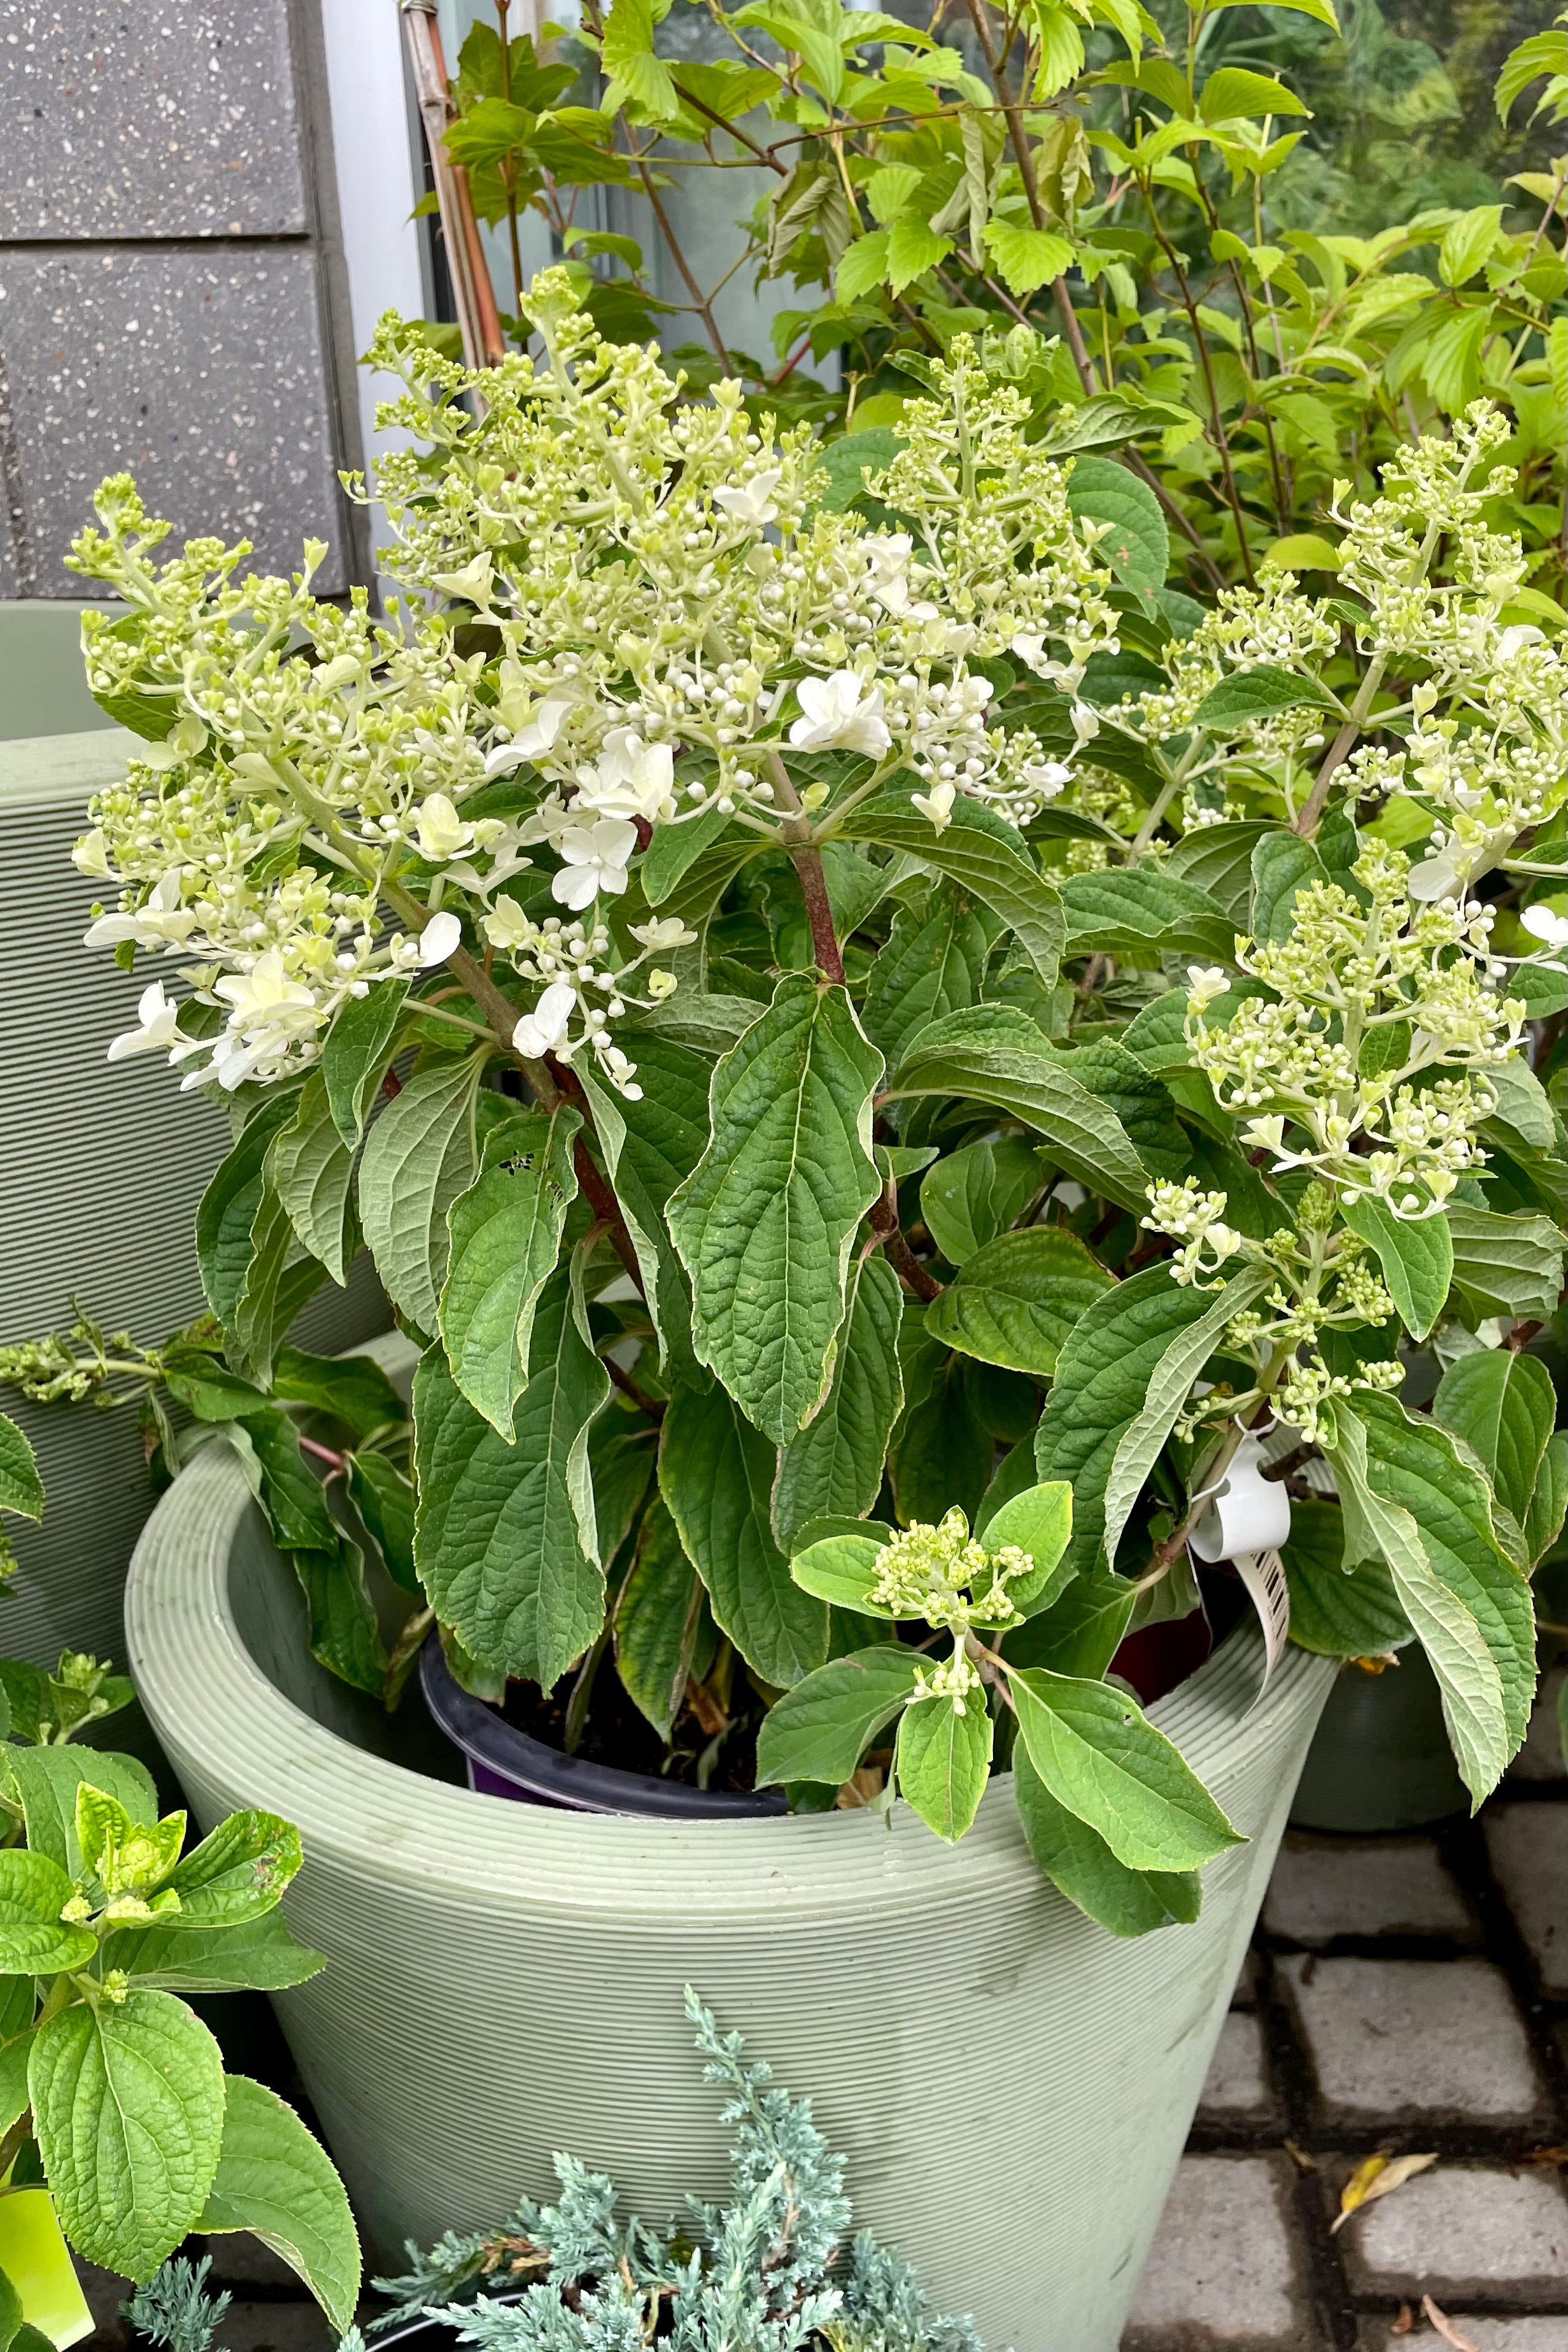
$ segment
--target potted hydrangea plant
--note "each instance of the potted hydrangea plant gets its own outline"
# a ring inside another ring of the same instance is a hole
[[[627,2172],[641,2200],[715,2151],[676,2101],[670,1986],[737,1987],[846,2143],[873,2221],[908,2244],[936,2294],[974,2293],[983,2332],[1019,2346],[1115,2343],[1335,1656],[1423,1643],[1478,1801],[1521,1738],[1535,1669],[1528,1570],[1562,1521],[1562,1457],[1528,1353],[1500,1348],[1421,1413],[1397,1398],[1410,1350],[1506,1309],[1518,1339],[1556,1296],[1555,1113],[1520,1047],[1559,977],[1493,918],[1533,894],[1551,849],[1556,654],[1506,615],[1522,559],[1484,524],[1500,430],[1487,413],[1389,468],[1382,498],[1344,513],[1340,595],[1324,605],[1280,572],[1204,612],[1166,592],[1160,511],[1134,478],[1092,513],[1025,432],[1033,335],[952,348],[883,471],[833,485],[805,427],[779,433],[728,385],[688,402],[649,352],[601,342],[559,272],[528,297],[538,349],[472,379],[393,324],[377,341],[413,444],[380,478],[409,601],[382,624],[198,541],[164,566],[129,483],[108,484],[76,560],[126,600],[131,622],[87,637],[89,674],[159,712],[172,755],[101,799],[80,859],[115,885],[136,947],[172,958],[193,993],[148,982],[129,1038],[231,1096],[242,1122],[197,1235],[217,1329],[150,1375],[234,1446],[206,1448],[159,1510],[129,1596],[132,1667],[199,1808],[287,1799],[310,1843],[297,1916],[333,1954],[332,1992],[290,1995],[285,2021],[374,2236],[480,2215],[562,2138]],[[286,1344],[296,1289],[323,1264],[340,1279],[362,1234],[416,1357],[411,1425],[374,1367],[325,1373]],[[420,1655],[429,1705],[505,1806],[400,1771],[385,1711]],[[1007,2066],[957,2116],[938,2051],[947,2011]]]

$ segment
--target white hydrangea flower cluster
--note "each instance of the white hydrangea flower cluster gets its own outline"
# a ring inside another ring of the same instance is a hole
[[[475,1028],[459,1003],[477,962],[540,991],[518,1019],[517,1046],[529,1057],[591,1051],[615,1085],[633,1088],[633,1066],[611,1035],[618,1015],[669,995],[680,924],[625,925],[618,912],[655,831],[718,813],[776,842],[831,800],[830,818],[904,771],[920,780],[915,804],[939,832],[964,794],[1025,821],[1074,773],[1031,736],[987,726],[992,683],[968,664],[1010,653],[1071,696],[1091,655],[1118,645],[1093,526],[1074,523],[1063,470],[1024,442],[1027,404],[989,378],[964,340],[904,421],[907,445],[877,487],[910,526],[894,530],[816,504],[823,479],[810,432],[754,428],[735,383],[688,403],[651,351],[601,342],[562,270],[536,279],[528,308],[545,357],[513,354],[477,381],[434,356],[414,329],[383,320],[371,358],[407,387],[383,414],[417,443],[383,462],[379,487],[396,536],[388,566],[413,595],[381,625],[357,591],[344,610],[313,595],[319,543],[293,580],[241,576],[248,547],[198,540],[161,567],[153,559],[167,526],[149,522],[128,478],[107,483],[72,561],[120,595],[129,619],[86,624],[89,677],[151,739],[121,787],[100,797],[77,862],[120,892],[89,934],[94,943],[172,957],[207,1013],[192,1020],[155,982],[117,1054],[161,1048],[188,1067],[185,1084],[278,1079],[311,1060],[338,1009],[383,978],[454,963],[432,1017]]]
[[[1225,677],[1263,667],[1293,670],[1314,666],[1336,649],[1342,631],[1338,619],[1300,591],[1292,573],[1269,571],[1257,588],[1238,587],[1222,590],[1215,605],[1188,637],[1172,640],[1164,650],[1169,685],[1149,691],[1124,709],[1134,726],[1151,742],[1163,743],[1187,728],[1210,690]],[[1277,716],[1245,721],[1241,739],[1257,747],[1273,748],[1283,742],[1299,743],[1322,730],[1322,711],[1309,705]]]
[[[1008,1625],[1021,1615],[1007,1594],[1006,1585],[1033,1572],[1034,1558],[1016,1545],[1002,1546],[994,1555],[970,1535],[966,1513],[955,1506],[937,1525],[915,1521],[894,1536],[877,1558],[875,1580],[867,1597],[896,1616],[919,1619],[955,1636],[953,1654],[936,1666],[917,1669],[915,1689],[919,1696],[948,1698],[958,1714],[965,1714],[967,1693],[982,1690],[982,1678],[966,1645],[971,1625]]]
[[[1351,869],[1355,890],[1337,882],[1312,882],[1295,897],[1291,936],[1281,941],[1238,940],[1236,961],[1274,992],[1245,1000],[1222,1026],[1210,1026],[1206,1012],[1226,982],[1223,972],[1192,970],[1186,1031],[1194,1063],[1208,1076],[1223,1107],[1243,1116],[1242,1143],[1268,1152],[1275,1173],[1309,1168],[1349,1202],[1370,1194],[1404,1220],[1435,1214],[1462,1175],[1485,1161],[1475,1130],[1497,1106],[1485,1072],[1517,1051],[1525,1004],[1499,995],[1500,966],[1490,951],[1491,911],[1476,902],[1419,903],[1409,897],[1409,858],[1375,841]]]

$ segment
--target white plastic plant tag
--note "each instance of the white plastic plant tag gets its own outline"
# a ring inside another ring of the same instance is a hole
[[[1210,1562],[1228,1558],[1238,1564],[1242,1552],[1256,1554],[1276,1549],[1287,1539],[1291,1529],[1291,1499],[1282,1483],[1264,1478],[1260,1465],[1263,1441],[1249,1433],[1243,1437],[1222,1480],[1189,1538],[1191,1551],[1202,1561]]]
[[[1265,1654],[1263,1678],[1257,1697],[1262,1697],[1289,1633],[1291,1612],[1289,1585],[1279,1549],[1270,1549],[1260,1552],[1239,1552],[1232,1555],[1233,1564],[1257,1611],[1264,1635]]]

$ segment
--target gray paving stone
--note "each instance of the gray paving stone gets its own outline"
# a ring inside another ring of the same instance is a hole
[[[1123,2352],[1312,2352],[1320,2341],[1312,2319],[1292,2222],[1290,2167],[1281,2157],[1185,2157],[1176,2179],[1123,2342]]]
[[[1435,1842],[1427,1838],[1362,1840],[1289,1831],[1275,1864],[1263,1911],[1263,1923],[1270,1933],[1309,1947],[1324,1944],[1340,1936],[1427,1935],[1473,1940],[1477,1926],[1456,1882],[1443,1866]]]
[[[1199,2104],[1198,2121],[1207,2125],[1267,2123],[1275,2116],[1276,2106],[1266,2062],[1264,2039],[1260,2021],[1255,2015],[1233,2009],[1225,2020]]]
[[[1409,2299],[1418,2305],[1422,2292],[1430,2293],[1446,2311],[1457,2311],[1467,2296],[1522,2306],[1561,2305],[1568,2247],[1568,2200],[1556,2176],[1536,2167],[1517,2169],[1445,2162],[1415,2178],[1389,2196],[1365,2207],[1347,2223],[1337,2238],[1353,2293],[1364,2298]],[[1346,2164],[1333,2177],[1334,2188],[1350,2168]]]
[[[1425,1961],[1291,1955],[1280,1962],[1312,2058],[1324,2118],[1372,2125],[1464,2120],[1531,2128],[1547,2124],[1550,2113],[1527,2039],[1504,1977],[1482,1959]]]
[[[1439,2304],[1449,2322],[1476,2346],[1476,2352],[1568,2352],[1568,2316],[1541,2315],[1521,2317],[1478,2316],[1448,2309]],[[1414,2329],[1396,2335],[1389,2318],[1363,2321],[1356,2352],[1438,2352],[1440,2338],[1418,2317]]]
[[[1542,1679],[1524,1746],[1508,1769],[1507,1780],[1535,1782],[1563,1780],[1565,1776],[1562,1733],[1557,1716],[1559,1699],[1567,1669],[1558,1666]]]
[[[285,0],[0,0],[0,49],[5,57],[6,132],[0,143],[0,238],[44,240],[303,233],[307,225]]]
[[[81,594],[62,560],[74,531],[90,516],[90,494],[106,472],[133,472],[150,510],[172,521],[172,546],[190,535],[214,533],[254,540],[257,566],[286,572],[298,567],[304,535],[323,537],[331,550],[316,583],[323,593],[343,585],[342,511],[328,407],[314,258],[300,247],[238,251],[82,247],[0,250],[0,342],[21,454],[26,545],[13,551],[26,593]]]
[[[1558,1996],[1568,1995],[1568,1804],[1533,1802],[1500,1805],[1487,1811],[1484,1824],[1490,1864],[1533,1957],[1544,1990]]]

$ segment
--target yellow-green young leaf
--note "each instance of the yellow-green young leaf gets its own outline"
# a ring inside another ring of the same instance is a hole
[[[961,1714],[948,1697],[922,1698],[906,1706],[899,1722],[895,1751],[895,1771],[900,1793],[934,1832],[946,1842],[957,1843],[971,1825],[989,1775],[994,1727],[981,1691],[970,1691]]]
[[[951,238],[938,234],[925,221],[905,216],[895,221],[888,231],[887,281],[895,296],[937,265],[954,249]]]
[[[181,1907],[172,1923],[196,1929],[242,1922],[266,1915],[274,1908],[300,1867],[302,1853],[298,1832],[290,1822],[263,1811],[246,1810],[230,1815],[179,1864],[170,1882],[181,1898]]]
[[[1476,396],[1479,382],[1480,352],[1492,326],[1493,311],[1490,303],[1483,302],[1448,318],[1431,333],[1421,354],[1421,369],[1429,393],[1437,404],[1451,414],[1458,412]]]
[[[583,1123],[576,1110],[564,1107],[553,1115],[526,1114],[487,1138],[482,1169],[474,1184],[447,1208],[450,1257],[439,1308],[440,1330],[452,1376],[469,1402],[507,1440],[512,1439],[515,1404],[526,1383],[531,1327],[540,1292],[556,1265],[567,1210],[579,1191],[572,1148]]]
[[[1318,532],[1289,534],[1277,541],[1267,550],[1263,561],[1266,565],[1297,572],[1312,570],[1339,572],[1343,556],[1339,548]]]
[[[645,118],[656,121],[669,121],[679,112],[679,101],[668,66],[653,52],[653,24],[650,0],[613,0],[604,24],[601,53],[601,65],[613,88],[606,93],[607,107],[617,104],[616,92],[623,92]]]
[[[712,1665],[716,1639],[711,1611],[695,1568],[684,1551],[676,1527],[663,1499],[656,1496],[643,1521],[633,1562],[622,1588],[614,1620],[615,1663],[623,1688],[666,1743],[683,1706],[689,1681],[704,1679]]]
[[[281,1910],[274,1908],[245,1922],[207,1928],[183,1927],[166,1919],[150,1927],[120,1930],[104,1946],[104,1966],[123,1969],[135,1987],[162,1990],[186,1996],[238,1990],[277,1990],[310,1979],[327,1965],[324,1955],[297,1942]]]
[[[1018,1712],[1019,1735],[1041,1781],[1061,1805],[1100,1834],[1117,1860],[1133,1869],[1182,1872],[1197,1868],[1229,1846],[1244,1842],[1170,1740],[1147,1721],[1134,1698],[1103,1683],[1037,1669],[1009,1669],[1009,1684]]]
[[[340,2335],[352,2325],[359,2296],[361,2267],[358,2235],[345,2189],[329,2158],[293,2110],[273,2092],[242,2075],[224,2077],[225,2110],[219,2163],[196,2229],[204,2235],[249,2232],[291,2267],[308,2287]]]
[[[1332,0],[1262,0],[1263,5],[1303,14],[1328,26],[1336,32],[1340,29],[1338,18]],[[1249,0],[1211,0],[1204,13],[1212,16],[1234,6],[1249,5]]]
[[[1538,100],[1531,119],[1555,98],[1561,102],[1563,82],[1568,75],[1568,32],[1555,27],[1530,37],[1511,51],[1499,72],[1493,92],[1499,117],[1505,121],[1519,97],[1531,83],[1544,76],[1550,78],[1549,89]]]
[[[670,1401],[661,1432],[659,1485],[685,1550],[706,1585],[716,1622],[759,1676],[776,1688],[788,1688],[826,1660],[829,1643],[829,1608],[797,1585],[770,1530],[770,1501],[777,1455],[716,1381],[701,1391],[681,1385]]]
[[[0,1414],[0,1510],[7,1510],[35,1521],[41,1517],[46,1498],[32,1444],[16,1423],[7,1415]]]
[[[1425,1339],[1443,1311],[1454,1273],[1453,1244],[1447,1218],[1442,1213],[1414,1222],[1398,1219],[1384,1202],[1365,1194],[1354,1202],[1341,1201],[1345,1225],[1369,1245],[1378,1259],[1383,1279],[1407,1330],[1415,1339]]]
[[[95,1956],[98,1940],[89,1928],[63,1922],[60,1914],[75,1891],[70,1877],[47,1854],[16,1847],[0,1852],[0,1977],[49,1975],[86,1966]]]
[[[802,1590],[821,1600],[858,1612],[890,1618],[894,1612],[868,1599],[877,1574],[877,1563],[889,1538],[879,1523],[868,1523],[864,1529],[845,1528],[818,1538],[795,1553],[790,1564],[790,1574]]]
[[[1276,79],[1244,68],[1224,66],[1208,77],[1198,97],[1198,111],[1203,121],[1209,124],[1238,118],[1255,118],[1276,115],[1312,116],[1303,101]]]
[[[377,1271],[393,1302],[422,1333],[434,1333],[448,1252],[447,1209],[473,1181],[476,1157],[473,1136],[474,1104],[491,1053],[487,1047],[459,1060],[441,1060],[414,1073],[372,1126],[363,1151],[359,1180],[360,1212]]]
[[[1061,0],[1035,0],[1034,15],[1038,56],[1032,95],[1035,104],[1044,104],[1084,70],[1084,51],[1082,24]],[[1053,277],[1061,274],[1059,269],[1048,273]]]
[[[534,1314],[527,1387],[517,1411],[515,1444],[509,1444],[474,1411],[453,1381],[439,1347],[426,1353],[414,1380],[417,1484],[414,1558],[431,1604],[477,1659],[548,1688],[601,1631],[606,1600],[587,1455],[591,1428],[608,1399],[612,1383],[591,1344],[584,1308],[570,1269],[563,1267],[547,1284]]]
[[[22,1807],[29,1850],[54,1862],[72,1881],[83,1874],[84,1865],[76,1832],[77,1792],[85,1780],[117,1797],[133,1821],[148,1827],[158,1821],[157,1791],[146,1769],[131,1758],[65,1745],[28,1748],[7,1747],[0,1752],[14,1796]]]
[[[880,228],[853,241],[840,257],[834,274],[834,299],[841,304],[851,303],[887,281],[889,231]]]
[[[1059,1227],[1040,1225],[1003,1234],[967,1259],[956,1277],[928,1308],[925,1328],[931,1339],[988,1362],[1048,1379],[1055,1372],[1061,1350],[1079,1318],[1113,1282],[1078,1237]]]
[[[1023,296],[1061,277],[1071,266],[1075,249],[1067,238],[1054,232],[992,218],[986,226],[985,242],[1008,289],[1017,296]]]
[[[777,1444],[787,1444],[821,1404],[831,1382],[845,1301],[850,1248],[861,1219],[883,1188],[871,1155],[871,1100],[883,1065],[861,1031],[845,991],[797,973],[780,980],[770,1008],[715,1068],[710,1093],[711,1139],[701,1161],[667,1202],[668,1228],[693,1285],[692,1345],[755,1424]]]
[[[1483,266],[1501,232],[1502,205],[1475,206],[1452,222],[1443,235],[1438,250],[1438,273],[1444,283],[1454,288],[1464,284]]]
[[[44,2021],[35,2036],[29,2064],[30,2098],[44,2170],[60,2223],[77,2253],[141,2284],[197,2223],[217,2169],[224,2126],[223,2067],[217,2042],[186,2006],[166,1991],[136,1990],[121,2003],[74,2004]]]
[[[1016,1608],[1039,1612],[1050,1604],[1071,1572],[1061,1565],[1071,1532],[1072,1513],[1071,1488],[1063,1482],[1032,1485],[1000,1504],[985,1524],[985,1548],[993,1556],[1004,1547],[1014,1547],[1029,1555],[1033,1562],[1032,1571],[1008,1582],[1007,1594]]]
[[[1115,1936],[1131,1938],[1197,1916],[1202,1899],[1197,1874],[1134,1871],[1119,1862],[1098,1833],[1060,1804],[1045,1787],[1021,1742],[1014,1748],[1012,1774],[1020,1822],[1034,1863],[1069,1901]]]
[[[1533,1357],[1504,1348],[1475,1352],[1448,1366],[1432,1403],[1433,1417],[1466,1442],[1487,1471],[1499,1499],[1521,1525],[1529,1512],[1541,1465],[1555,1421],[1555,1391],[1545,1366]]]
[[[758,1782],[763,1786],[802,1780],[839,1786],[854,1773],[862,1755],[912,1696],[920,1662],[915,1652],[889,1642],[833,1659],[784,1694],[765,1717],[758,1737]]]
[[[873,1507],[880,1489],[889,1436],[904,1404],[897,1344],[902,1313],[902,1287],[884,1257],[877,1253],[852,1269],[845,1319],[831,1387],[821,1409],[792,1442],[780,1449],[772,1501],[772,1521],[780,1543],[788,1550],[797,1532],[811,1519],[829,1515],[859,1517]]]
[[[883,166],[873,173],[863,190],[873,216],[879,225],[886,226],[894,223],[904,210],[925,177],[923,171],[914,165],[892,164]]]

